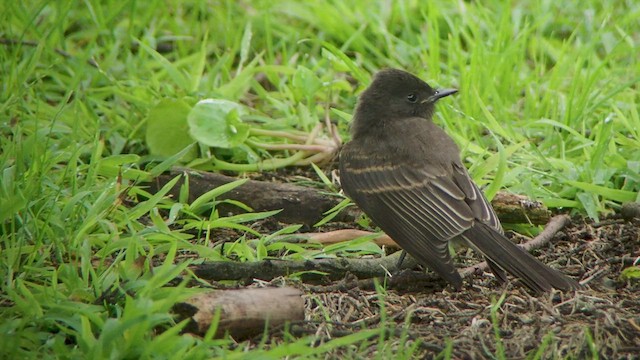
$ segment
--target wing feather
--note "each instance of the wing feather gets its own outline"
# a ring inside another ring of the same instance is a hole
[[[503,232],[500,222],[493,208],[480,190],[470,177],[466,169],[462,165],[455,164],[453,167],[453,172],[452,176],[453,182],[465,193],[465,201],[472,210],[473,213],[476,218],[501,233]]]
[[[385,165],[375,164],[366,157],[346,156],[344,154],[341,163],[341,177],[344,191],[383,230],[397,242],[404,249],[424,265],[434,270],[457,287],[461,286],[461,279],[454,266],[448,250],[448,241],[461,234],[473,225],[475,215],[467,202],[468,198],[465,192],[451,178],[451,173],[440,171],[430,172],[423,167],[412,167],[399,163]]]

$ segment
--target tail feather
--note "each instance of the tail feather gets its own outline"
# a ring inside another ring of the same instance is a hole
[[[463,233],[461,236],[475,246],[487,259],[523,281],[526,286],[536,292],[545,292],[555,288],[565,291],[579,288],[579,284],[574,280],[555,270],[542,263],[526,251],[510,241],[504,236],[485,224],[479,222]]]

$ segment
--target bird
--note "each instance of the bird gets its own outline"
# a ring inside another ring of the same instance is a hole
[[[532,255],[509,240],[504,234],[499,220],[492,206],[470,176],[460,157],[460,150],[452,138],[432,121],[437,101],[456,93],[456,89],[435,89],[413,74],[397,69],[383,69],[375,74],[369,87],[361,93],[350,126],[351,140],[341,148],[339,162],[340,183],[344,193],[382,230],[419,263],[435,272],[458,290],[462,289],[463,281],[456,268],[449,250],[449,242],[466,244],[482,254],[486,259],[492,272],[501,283],[507,281],[506,271],[518,278],[535,293],[547,292],[555,288],[563,291],[576,290],[579,286],[576,281],[542,263]]]

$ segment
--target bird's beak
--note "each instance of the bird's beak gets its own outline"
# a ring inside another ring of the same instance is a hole
[[[433,103],[440,99],[441,98],[457,93],[459,91],[456,89],[439,89],[441,90],[436,90],[435,94],[425,100],[421,102],[424,103],[428,102]]]

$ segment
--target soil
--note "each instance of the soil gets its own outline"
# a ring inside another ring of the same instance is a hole
[[[506,359],[525,358],[532,351],[546,346],[545,357],[555,358],[570,356],[578,358],[592,357],[595,353],[606,359],[640,358],[640,281],[621,281],[620,273],[640,257],[640,221],[625,222],[611,221],[599,224],[574,218],[572,225],[556,235],[555,242],[533,252],[540,260],[581,281],[585,288],[574,293],[555,293],[534,297],[521,285],[514,281],[502,286],[489,273],[477,276],[462,290],[457,292],[448,287],[436,292],[429,291],[406,293],[390,291],[383,297],[386,321],[396,323],[390,328],[406,329],[410,341],[396,346],[411,346],[411,342],[420,339],[421,356],[433,357],[451,341],[454,358],[491,358],[499,352],[496,338],[500,340]],[[380,296],[374,291],[363,291],[357,289],[344,293],[308,294],[309,299],[321,298],[324,309],[309,300],[307,312],[310,320],[321,320],[325,313],[330,313],[332,323],[372,327],[379,326],[382,321]],[[341,327],[333,324],[321,324],[328,338],[332,329]],[[402,332],[389,335],[389,342],[401,341]],[[590,347],[590,342],[595,343],[595,348]]]
[[[291,327],[289,331],[295,335],[315,335],[317,344],[367,328],[387,328],[385,345],[396,351],[416,345],[418,358],[432,358],[449,346],[453,358],[468,359],[501,357],[511,359],[531,357],[537,350],[542,358],[570,357],[575,358],[640,359],[640,280],[621,278],[622,270],[640,264],[640,218],[624,220],[614,216],[599,223],[575,216],[571,225],[559,232],[549,244],[532,252],[541,261],[580,281],[585,288],[573,293],[554,292],[535,297],[516,281],[501,285],[488,273],[480,274],[467,281],[463,290],[457,291],[443,283],[420,291],[402,292],[392,290],[374,291],[356,288],[346,291],[323,291],[321,287],[280,278],[269,282],[258,281],[248,286],[280,286],[285,283],[302,289],[306,295],[306,322]],[[380,342],[372,341],[376,346],[357,350],[356,356],[371,357],[379,355]],[[279,228],[277,222],[267,220],[254,225],[263,233],[271,233]],[[353,349],[342,347],[329,354],[328,358],[353,357]],[[481,261],[470,251],[462,256],[462,265]],[[274,345],[280,343],[283,334],[275,330],[268,341]],[[260,177],[281,181],[291,181],[291,176],[274,175]],[[221,235],[233,242],[237,239],[232,231]],[[342,228],[351,224],[329,224],[327,229]],[[295,180],[305,179],[305,174],[290,174]],[[248,347],[265,340],[260,338],[249,342]]]

